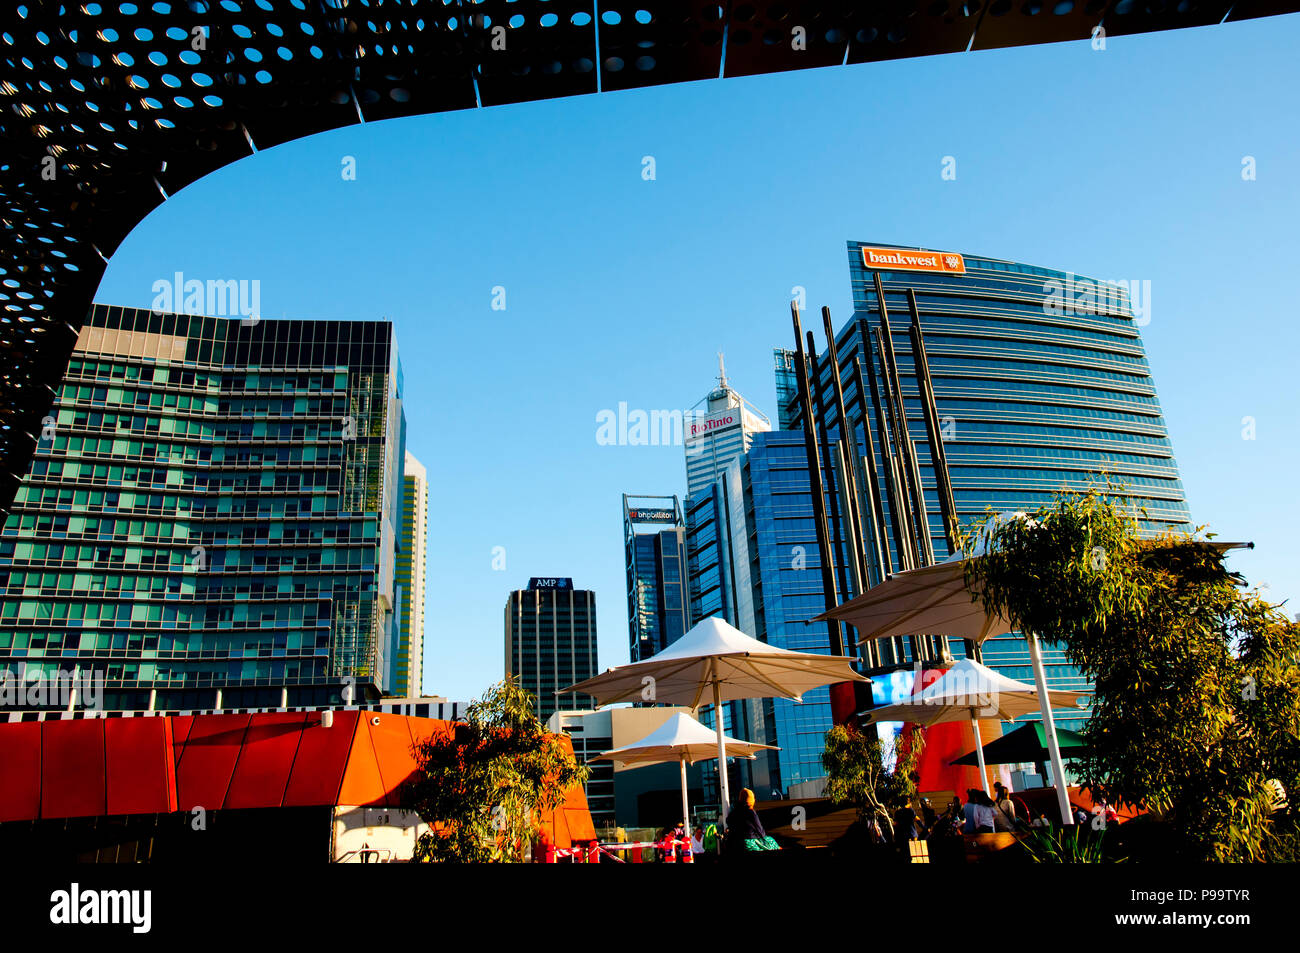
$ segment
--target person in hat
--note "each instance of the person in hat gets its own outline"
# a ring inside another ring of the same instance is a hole
[[[755,809],[755,796],[753,791],[747,788],[743,788],[737,793],[736,802],[727,818],[727,829],[723,852],[734,857],[751,852],[781,849],[778,843],[767,834]]]

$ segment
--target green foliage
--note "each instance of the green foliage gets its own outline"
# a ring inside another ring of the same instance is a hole
[[[1061,643],[1068,660],[1094,681],[1097,695],[1084,733],[1092,749],[1077,765],[1086,787],[1115,803],[1142,806],[1166,820],[1178,834],[1178,852],[1196,860],[1259,861],[1292,850],[1279,825],[1295,807],[1279,810],[1279,791],[1300,793],[1300,627],[1254,594],[1243,592],[1216,548],[1189,535],[1141,539],[1135,518],[1104,493],[1065,494],[1024,520],[987,520],[964,541],[969,556],[982,535],[989,543],[986,554],[967,563],[967,585],[1021,630]]]
[[[857,808],[860,821],[868,822],[874,818],[891,842],[894,833],[893,816],[896,811],[912,802],[916,795],[918,776],[916,771],[924,746],[924,733],[915,727],[891,746],[855,728],[839,725],[827,732],[822,762],[827,774],[826,796],[837,804],[849,803]],[[885,764],[891,757],[895,764],[892,771],[886,769]]]
[[[540,813],[554,810],[563,800],[565,790],[586,780],[588,773],[556,737],[548,734],[534,715],[532,696],[509,679],[491,687],[482,700],[473,702],[466,711],[466,722],[450,734],[428,739],[415,748],[419,769],[404,791],[404,805],[438,828],[422,836],[415,850],[415,860],[453,862],[513,862],[522,859],[524,845],[536,839]]]
[[[1108,829],[1094,831],[1089,825],[1074,825],[1069,827],[1050,826],[1045,828],[1033,828],[1021,844],[1032,860],[1038,863],[1102,863],[1116,859],[1108,854]]]

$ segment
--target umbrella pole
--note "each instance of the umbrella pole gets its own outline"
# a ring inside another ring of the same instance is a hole
[[[681,777],[681,789],[683,821],[684,828],[688,837],[691,835],[692,827],[689,812],[686,760],[684,753],[680,759]]]
[[[1028,643],[1048,748],[1062,824],[1068,826],[1074,823],[1066,788],[1066,781],[1059,748],[1038,638],[1034,632],[1028,632],[1026,638]]]
[[[972,711],[971,723],[975,742],[977,762],[981,788],[985,794],[989,794],[986,766],[983,750],[982,738],[978,720]]]
[[[716,671],[713,683],[713,694],[718,753],[719,788],[721,800],[721,809],[720,813],[725,827],[730,801],[726,765],[726,758],[721,705],[720,680],[716,677]]]

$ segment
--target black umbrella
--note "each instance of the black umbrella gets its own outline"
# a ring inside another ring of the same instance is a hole
[[[1043,763],[1049,759],[1046,735],[1042,721],[1030,721],[982,747],[984,759],[987,764]],[[1062,760],[1072,760],[1089,752],[1086,740],[1078,733],[1058,727],[1056,732]],[[949,763],[953,765],[977,765],[976,753],[973,751]]]

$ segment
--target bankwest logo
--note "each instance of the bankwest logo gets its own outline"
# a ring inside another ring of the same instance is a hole
[[[964,274],[966,270],[963,257],[959,254],[953,253],[928,252],[868,247],[863,246],[861,250],[865,267],[875,270],[903,270],[959,274]]]

